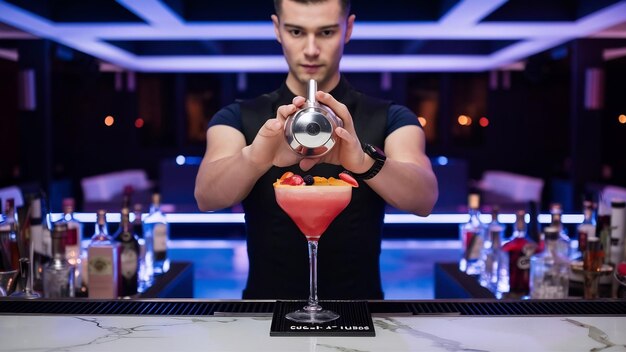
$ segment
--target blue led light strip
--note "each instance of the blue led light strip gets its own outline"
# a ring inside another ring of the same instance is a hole
[[[244,217],[244,213],[171,213],[166,215],[168,222],[173,224],[180,223],[204,223],[227,224],[242,224],[245,222]],[[466,214],[432,214],[426,217],[421,217],[410,214],[386,214],[384,220],[385,224],[461,224],[467,222],[470,217]],[[583,214],[562,214],[562,222],[565,224],[578,224],[583,222]],[[79,221],[92,223],[96,221],[96,213],[75,213],[75,218]],[[500,222],[506,224],[515,222],[515,214],[500,214],[498,218]],[[120,213],[107,213],[107,221],[112,222],[120,222]],[[550,214],[540,214],[538,217],[539,222],[544,224],[549,223],[551,218]],[[492,215],[482,214],[480,219],[485,223],[489,223]],[[52,213],[52,221],[57,221],[62,217],[63,213]],[[131,222],[135,216],[131,213]],[[527,214],[526,222],[530,221]],[[143,214],[144,218],[148,214]]]

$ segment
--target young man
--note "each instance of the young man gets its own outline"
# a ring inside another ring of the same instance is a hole
[[[291,220],[276,204],[272,183],[285,172],[335,177],[345,169],[358,176],[360,187],[354,189],[351,203],[332,223],[319,241],[318,290],[321,299],[382,299],[379,260],[385,202],[399,209],[423,216],[430,214],[438,196],[437,182],[425,152],[425,138],[416,116],[405,107],[366,96],[354,90],[340,74],[339,65],[345,45],[350,39],[356,17],[350,14],[349,0],[275,0],[276,13],[272,18],[277,39],[282,46],[289,70],[285,83],[276,91],[246,102],[231,104],[214,115],[207,132],[207,148],[196,179],[195,197],[201,211],[222,209],[242,201],[246,218],[248,254],[250,263],[249,276],[242,298],[265,299],[306,299],[308,295],[308,260],[306,239]],[[344,127],[335,130],[339,140],[329,153],[320,158],[302,158],[292,151],[285,141],[283,128],[285,119],[305,103],[307,83],[312,78],[318,82],[317,100],[331,108],[343,121]]]

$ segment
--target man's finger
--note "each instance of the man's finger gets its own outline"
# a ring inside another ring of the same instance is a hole
[[[300,168],[304,171],[308,171],[309,170],[318,163],[320,159],[318,158],[303,158],[300,162],[299,164]]]

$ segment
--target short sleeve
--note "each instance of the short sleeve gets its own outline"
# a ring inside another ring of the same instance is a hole
[[[209,128],[216,125],[226,125],[234,128],[242,132],[243,128],[241,117],[241,111],[239,103],[233,103],[226,106],[221,109],[213,116],[209,122]]]
[[[421,127],[421,125],[416,115],[410,110],[406,107],[402,105],[396,104],[391,104],[388,111],[387,126],[386,135],[388,136],[397,129],[404,126],[411,125],[415,125]]]

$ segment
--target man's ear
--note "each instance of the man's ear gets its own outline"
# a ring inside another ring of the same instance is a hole
[[[353,28],[355,19],[355,15],[353,14],[347,18],[347,22],[346,31],[344,39],[344,43],[348,43],[350,41]]]
[[[280,33],[280,24],[278,16],[274,14],[275,15],[271,15],[272,23],[273,21],[273,26],[276,38],[277,41],[282,44]]]

